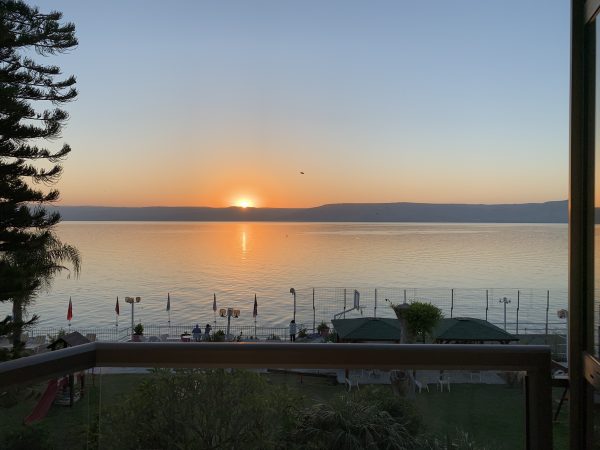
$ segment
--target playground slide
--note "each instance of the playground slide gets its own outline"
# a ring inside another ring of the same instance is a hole
[[[59,388],[59,383],[55,378],[49,381],[46,389],[42,396],[30,415],[24,419],[24,423],[27,425],[35,421],[38,421],[44,418],[47,414],[56,396],[56,394]]]

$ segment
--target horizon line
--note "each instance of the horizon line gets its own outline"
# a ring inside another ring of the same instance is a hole
[[[169,206],[165,205],[123,206],[124,205],[88,205],[84,204],[74,205],[69,205],[55,204],[50,206],[55,207],[90,208],[186,208],[226,209],[252,210],[267,209],[309,209],[335,205],[388,205],[403,204],[426,205],[444,205],[489,206],[522,205],[540,204],[568,202],[568,199],[563,199],[559,200],[548,200],[535,202],[531,201],[519,203],[448,203],[422,202],[406,201],[384,202],[350,202],[328,203],[320,204],[313,206],[297,207],[293,206],[277,207],[269,207],[271,206],[259,207],[249,206],[245,207],[233,205],[225,206],[182,205],[173,205]]]

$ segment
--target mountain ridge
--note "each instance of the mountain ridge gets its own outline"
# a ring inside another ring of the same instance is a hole
[[[568,200],[559,200],[540,203],[502,204],[423,203],[407,202],[379,203],[336,203],[307,208],[243,208],[234,206],[221,208],[207,207],[178,207],[158,206],[134,207],[90,206],[57,206],[53,208],[60,212],[64,221],[281,221],[314,222],[444,222],[467,223],[568,223]]]

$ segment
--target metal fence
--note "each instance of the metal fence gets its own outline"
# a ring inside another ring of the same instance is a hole
[[[282,295],[289,304],[289,318],[293,307],[292,300],[295,299],[295,313],[298,330],[305,328],[310,332],[315,332],[318,325],[322,322],[329,324],[334,317],[346,318],[367,317],[396,317],[390,305],[406,302],[421,301],[432,303],[441,309],[445,317],[468,317],[484,319],[516,335],[535,334],[566,336],[567,320],[558,318],[557,312],[567,308],[569,292],[565,289],[501,288],[422,288],[348,286],[344,287],[318,287],[296,288],[291,296],[287,290],[280,296],[259,296],[263,304],[282,304]],[[288,322],[274,316],[269,326],[255,326],[247,322],[231,325],[230,334],[237,337],[266,339],[270,338],[289,339],[288,330],[281,322]],[[100,328],[94,327],[73,327],[73,331],[94,335],[99,341],[127,341],[131,334],[130,326]],[[156,336],[167,334],[171,337],[175,337],[193,328],[193,324],[163,325],[144,324],[147,335]],[[595,291],[595,313],[596,333],[595,342],[599,342],[600,332],[600,289]],[[45,335],[50,336],[58,334],[59,328],[36,328],[29,331],[31,336]],[[213,331],[226,331],[224,324],[216,325],[211,316],[205,319],[213,327]],[[359,307],[353,310],[355,291],[359,293]],[[255,293],[249,293],[247,298],[252,298]]]
[[[35,328],[28,330],[27,335],[28,339],[40,342],[39,338],[46,337],[45,342],[51,342],[61,334],[76,331],[94,341],[117,342],[125,342],[131,340],[132,330],[130,326],[120,327],[96,328],[74,327],[65,329],[57,327]],[[284,341],[290,339],[289,332],[289,327],[265,327],[249,325],[231,325],[229,332],[230,339],[251,339]],[[148,324],[143,326],[146,338],[153,336],[158,338],[165,337],[169,339],[179,339],[183,333],[191,334],[195,325],[191,324],[187,325],[178,324],[169,326],[152,324]],[[211,324],[212,328],[211,335],[218,331],[227,332],[227,326],[215,326]],[[303,324],[298,324],[297,331],[306,328]]]
[[[399,303],[419,301],[431,303],[439,307],[445,317],[472,317],[486,320],[518,335],[526,328],[538,327],[558,329],[566,329],[566,319],[558,319],[557,311],[567,308],[568,300],[567,290],[562,290],[503,288],[447,288],[367,288],[356,286],[348,287],[327,287],[295,289],[296,305],[296,315],[312,329],[322,321],[329,323],[336,315],[342,318],[365,317],[396,317],[390,306]],[[359,293],[359,309],[353,309],[355,291]],[[600,303],[600,290],[596,294],[596,304]]]

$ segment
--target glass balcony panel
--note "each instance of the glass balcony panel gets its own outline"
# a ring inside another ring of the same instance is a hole
[[[386,443],[393,442],[400,448],[437,448],[514,449],[524,448],[524,372],[419,370],[391,371],[372,369],[255,369],[251,370],[225,369],[176,369],[96,368],[90,390],[92,409],[81,410],[84,415],[76,418],[66,409],[57,410],[56,414],[72,417],[78,428],[93,427],[94,444],[102,448],[148,447],[167,448],[174,446],[208,448],[212,445],[231,445],[235,448],[280,448],[287,443],[292,448],[361,448],[372,442],[376,448],[388,448]],[[354,447],[336,447],[334,442],[343,442]]]
[[[96,423],[94,414],[98,409],[99,391],[91,371],[82,371],[69,376],[51,378],[42,382],[3,389],[0,398],[0,437],[1,447],[5,449],[24,449],[95,448]]]

